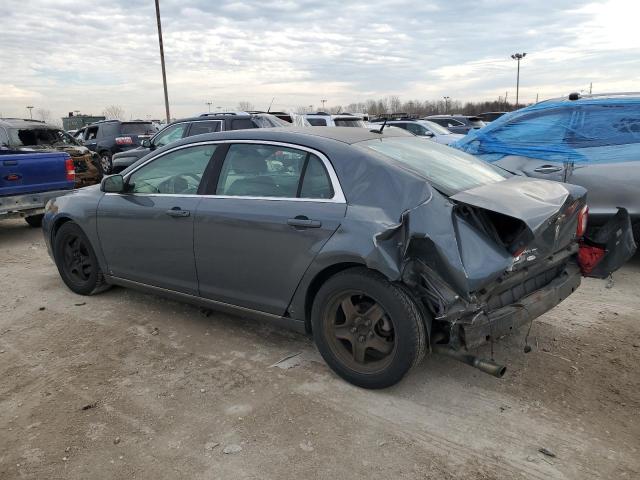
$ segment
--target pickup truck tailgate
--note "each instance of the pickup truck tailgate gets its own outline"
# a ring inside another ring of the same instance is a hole
[[[7,196],[49,191],[70,189],[74,188],[74,178],[67,179],[67,160],[71,157],[66,153],[58,152],[40,153],[6,154],[0,155],[0,197]]]

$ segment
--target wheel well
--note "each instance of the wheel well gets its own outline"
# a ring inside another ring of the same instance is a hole
[[[317,293],[323,284],[332,276],[347,269],[355,267],[362,267],[363,264],[352,262],[345,262],[336,264],[330,266],[321,271],[314,277],[309,286],[306,293],[305,304],[305,327],[308,332],[311,332],[311,312],[314,300]]]
[[[51,230],[51,238],[52,244],[55,237],[58,231],[63,224],[73,220],[72,219],[67,217],[63,217],[55,221],[52,229]]]

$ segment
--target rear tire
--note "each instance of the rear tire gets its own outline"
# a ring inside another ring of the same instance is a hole
[[[112,153],[108,151],[104,151],[100,153],[100,165],[103,175],[107,175],[111,174],[113,166],[112,165]]]
[[[88,238],[77,224],[73,222],[67,222],[61,226],[54,237],[53,250],[55,262],[61,277],[70,290],[81,295],[89,295],[103,291],[109,288],[100,269],[97,258]]]
[[[44,215],[45,214],[36,214],[38,215],[34,215],[25,217],[25,220],[28,225],[34,228],[41,228]]]
[[[314,340],[321,354],[329,366],[342,378],[353,384],[364,388],[377,389],[389,387],[400,381],[424,356],[426,348],[425,324],[420,311],[413,299],[401,288],[389,281],[379,273],[363,268],[352,268],[339,273],[328,279],[319,290],[314,300],[311,318]]]

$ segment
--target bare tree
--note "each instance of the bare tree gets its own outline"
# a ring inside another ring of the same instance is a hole
[[[251,111],[255,110],[255,108],[253,104],[247,101],[240,101],[237,106],[238,111]]]
[[[46,123],[49,123],[51,118],[51,114],[50,110],[41,108],[40,108],[36,110],[36,116],[42,121]]]
[[[124,115],[125,113],[121,106],[114,105],[110,105],[104,109],[102,113],[107,119],[112,120],[125,120]]]

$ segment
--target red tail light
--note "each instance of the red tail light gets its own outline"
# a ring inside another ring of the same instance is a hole
[[[121,145],[128,145],[133,144],[133,141],[131,137],[127,136],[125,137],[116,137],[115,140],[116,144]]]
[[[577,238],[581,238],[586,232],[588,220],[588,210],[589,212],[588,206],[585,205],[581,210],[578,216],[578,220],[576,234]]]
[[[67,158],[65,162],[66,177],[67,181],[75,181],[75,169],[73,160],[71,158]]]

